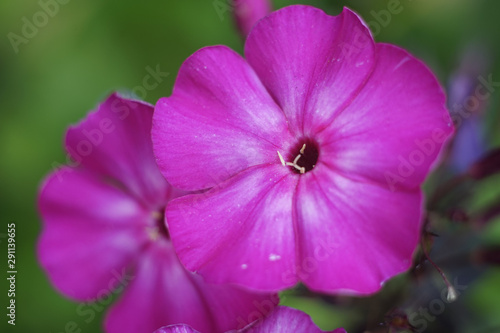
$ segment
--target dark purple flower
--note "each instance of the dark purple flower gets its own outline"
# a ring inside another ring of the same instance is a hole
[[[298,310],[291,308],[280,306],[266,318],[254,323],[243,329],[235,331],[227,332],[228,333],[288,333],[292,332],[297,333],[319,333],[326,332],[319,329],[312,321],[308,315]],[[187,325],[176,325],[161,328],[153,333],[200,333]],[[347,333],[344,329],[340,328],[333,331],[329,333]],[[202,330],[201,333],[205,333]]]
[[[186,267],[217,283],[233,283],[260,290],[275,291],[290,287],[301,281],[315,291],[366,294],[378,291],[385,280],[410,268],[413,253],[418,243],[422,221],[423,194],[420,187],[453,129],[445,104],[445,96],[435,77],[424,64],[402,49],[391,45],[375,43],[365,23],[348,8],[334,18],[311,6],[290,6],[273,13],[258,22],[248,37],[245,47],[245,59],[225,46],[205,47],[189,57],[181,67],[171,97],[160,99],[155,108],[152,136],[155,154],[161,171],[171,184],[185,190],[211,189],[207,192],[189,195],[173,200],[166,210],[167,221],[177,253]]]
[[[38,246],[38,258],[54,286],[65,295],[75,300],[88,302],[97,300],[107,304],[114,293],[125,291],[106,316],[105,326],[106,332],[150,332],[164,325],[186,323],[203,332],[219,332],[240,327],[267,314],[258,311],[266,308],[269,312],[278,302],[277,297],[253,294],[228,286],[207,284],[199,276],[184,269],[174,252],[163,218],[164,209],[168,201],[185,193],[174,189],[166,182],[156,167],[150,140],[150,134],[153,111],[152,105],[125,99],[113,94],[82,122],[68,130],[66,138],[66,149],[78,166],[61,168],[50,175],[42,186],[39,198],[39,207],[44,223]]]

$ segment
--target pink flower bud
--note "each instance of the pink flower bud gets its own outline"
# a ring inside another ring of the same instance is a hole
[[[269,0],[234,0],[234,16],[236,24],[242,36],[245,38],[249,33],[256,22],[271,12],[272,8],[271,4]]]

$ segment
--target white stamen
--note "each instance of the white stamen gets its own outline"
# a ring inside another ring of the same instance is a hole
[[[301,174],[305,173],[305,169],[304,167],[300,167],[300,166],[294,163],[290,162],[286,162],[286,165],[294,167],[296,170],[300,171]]]
[[[286,165],[285,161],[279,151],[277,151],[279,158],[283,166],[287,166]]]
[[[305,167],[300,167],[297,163],[300,158],[304,153],[306,146],[306,144],[303,144],[302,148],[300,150],[300,154],[296,156],[293,162],[285,162],[285,161],[279,151],[277,151],[279,158],[283,166],[289,166],[293,167],[297,170],[302,174],[304,174],[306,170],[305,171]]]

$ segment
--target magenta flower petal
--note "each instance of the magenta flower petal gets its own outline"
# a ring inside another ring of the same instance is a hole
[[[297,333],[327,333],[326,331],[322,331],[314,324],[309,315],[292,308],[281,306],[276,308],[268,317],[252,324],[241,330],[226,332],[230,333],[288,333],[292,332]],[[186,325],[176,325],[174,326],[162,327],[153,333],[197,333],[199,332]],[[339,328],[329,333],[347,333],[343,328]]]
[[[312,289],[319,291],[339,290],[349,294],[368,294],[377,291],[383,282],[393,276],[406,270],[411,266],[413,253],[418,243],[421,225],[421,194],[419,189],[406,192],[392,192],[386,188],[374,183],[353,181],[334,172],[322,164],[316,168],[314,172],[300,180],[296,195],[297,199],[298,239],[300,254],[297,271],[302,281]]]
[[[120,98],[117,94],[113,94],[82,122],[68,130],[66,137],[66,149],[73,159],[88,170],[100,175],[110,178],[124,186],[139,200],[155,209],[165,201],[167,184],[157,167],[154,158],[150,136],[152,117],[152,106],[145,103]]]
[[[169,326],[163,327],[153,332],[154,333],[200,333],[196,330],[195,330],[189,326],[185,325],[173,325]]]
[[[104,296],[112,292],[124,270],[135,257],[146,235],[137,231],[147,226],[136,221],[148,221],[148,214],[137,201],[122,191],[108,184],[91,174],[82,171],[65,168],[50,176],[43,185],[39,201],[40,212],[45,223],[39,240],[38,249],[39,260],[55,286],[68,296],[80,300],[89,300]]]
[[[147,249],[138,263],[134,275],[118,303],[112,307],[105,321],[106,331],[123,333],[152,332],[156,329],[167,324],[185,323],[202,332],[222,332],[248,324],[248,314],[258,310],[261,303],[271,311],[280,300],[276,297],[273,303],[267,295],[256,295],[228,286],[207,284],[198,276],[185,270],[178,260],[170,244],[166,242],[160,246],[152,246]],[[260,314],[261,318],[266,314]]]
[[[298,310],[292,308],[280,306],[268,317],[243,331],[241,332],[262,333],[287,333],[291,332],[298,333],[319,333],[326,332],[321,330],[314,324],[309,315],[306,314]],[[330,332],[331,333],[346,333],[344,329],[340,328]]]
[[[283,284],[282,271],[291,271],[291,275],[295,277],[295,251],[294,230],[291,213],[293,192],[297,182],[296,178],[291,176],[285,168],[276,165],[264,167],[255,167],[243,172],[207,193],[185,196],[173,201],[168,205],[166,215],[174,246],[181,260],[187,264],[187,268],[209,277],[210,281],[219,283],[224,281],[246,285],[262,290],[276,290],[294,285],[298,280],[292,279]]]
[[[242,328],[255,321],[267,317],[277,307],[280,301],[278,294],[256,293],[252,293],[243,289],[234,286],[221,284],[209,284],[198,274],[190,273],[193,279],[193,283],[197,288],[205,304],[206,311],[211,314],[212,326],[215,328],[211,331],[201,331],[204,332],[219,332],[236,328]]]
[[[271,12],[272,8],[270,0],[233,0],[234,10],[234,15],[237,26],[243,38],[247,38],[246,37],[249,33],[256,22]]]
[[[160,99],[156,105],[152,135],[158,164],[163,174],[170,178],[171,185],[187,190],[197,190],[211,187],[225,180],[231,175],[252,166],[278,161],[277,150],[285,148],[290,138],[285,117],[269,95],[254,72],[241,56],[226,47],[218,46],[201,49],[186,60],[179,72],[172,97]]]
[[[319,9],[308,6],[290,6],[271,14],[260,21],[251,32],[245,46],[245,54],[249,63],[254,69],[286,115],[292,130],[306,136],[327,126],[333,119],[355,96],[372,70],[374,63],[374,43],[368,29],[358,16],[347,8],[338,16],[329,16]]]
[[[392,45],[378,44],[378,54],[376,68],[364,88],[354,100],[319,137],[323,144],[321,163],[327,164],[337,172],[364,181],[373,181],[393,191],[397,188],[415,189],[422,183],[441,150],[443,144],[453,131],[452,123],[445,106],[445,96],[435,78],[426,66],[405,51]]]

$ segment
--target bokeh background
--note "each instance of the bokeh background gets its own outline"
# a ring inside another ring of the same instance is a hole
[[[179,67],[185,58],[204,45],[225,44],[242,53],[243,43],[234,27],[228,0],[143,1],[66,0],[51,17],[22,43],[14,47],[9,38],[9,32],[21,36],[26,19],[33,23],[33,16],[44,9],[36,0],[2,0],[0,4],[0,207],[0,332],[65,332],[68,321],[77,323],[76,332],[100,332],[105,308],[84,305],[95,312],[95,319],[77,313],[78,304],[63,297],[51,285],[36,261],[36,242],[41,226],[36,207],[38,187],[44,176],[65,160],[62,142],[66,128],[81,119],[112,91],[134,92],[150,103],[170,94]],[[423,262],[422,273],[405,274],[389,282],[381,294],[365,299],[354,299],[346,297],[318,297],[301,288],[285,294],[283,303],[303,309],[325,330],[342,325],[352,332],[375,331],[388,332],[388,328],[378,324],[396,319],[384,318],[383,313],[395,309],[404,309],[421,332],[500,332],[500,271],[495,265],[500,261],[495,246],[500,245],[500,219],[491,219],[480,225],[471,225],[467,217],[494,205],[500,201],[500,178],[493,176],[487,179],[458,186],[441,206],[447,213],[452,207],[457,215],[439,218],[430,228],[441,236],[435,239],[431,255],[454,282],[460,284],[461,294],[456,302],[440,308],[438,300],[445,285],[436,271]],[[311,1],[275,0],[272,5],[278,8],[294,3],[310,4],[322,8],[330,14],[338,14],[344,4],[359,12],[370,25],[377,41],[400,45],[425,61],[459,104],[473,88],[460,98],[460,84],[476,86],[479,76],[500,83],[500,67],[497,60],[500,54],[500,2],[491,0],[400,0],[398,13],[386,15],[395,0]],[[500,145],[499,107],[500,89],[497,85],[491,92],[491,96],[466,117],[458,130],[464,132],[445,167],[429,180],[426,189],[430,193],[443,181],[466,169],[474,159],[489,149]],[[16,222],[17,265],[16,326],[7,325],[6,308],[8,304],[6,279],[7,249],[6,243],[7,223]],[[169,73],[154,90],[140,90],[148,67]],[[486,260],[480,250],[487,246],[494,246]],[[426,318],[418,309],[428,309],[432,315]]]

